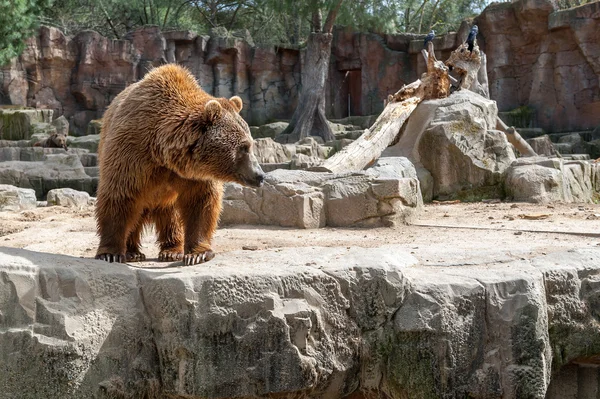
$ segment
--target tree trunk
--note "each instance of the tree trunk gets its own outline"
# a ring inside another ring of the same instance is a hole
[[[332,40],[333,35],[329,33],[311,33],[308,40],[304,63],[304,69],[302,75],[302,86],[297,107],[292,117],[290,124],[277,140],[289,143],[293,143],[311,135],[320,137],[326,142],[336,139],[327,121],[325,114],[325,85],[328,74]]]

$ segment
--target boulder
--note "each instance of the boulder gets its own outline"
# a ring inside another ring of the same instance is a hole
[[[285,227],[312,228],[328,226],[388,226],[408,221],[422,208],[422,200],[419,185],[413,165],[406,160],[395,161],[387,159],[364,172],[345,174],[333,174],[279,169],[266,174],[264,186],[258,189],[249,188],[234,184],[226,184],[221,221],[225,224],[265,224]]]
[[[561,154],[572,154],[589,153],[589,145],[583,138],[580,133],[571,133],[573,134],[562,135],[558,140],[557,150],[558,149]],[[564,152],[560,152],[561,150]]]
[[[323,159],[318,157],[306,155],[302,153],[296,153],[292,158],[289,164],[289,169],[296,170],[306,170],[322,164]]]
[[[508,169],[505,183],[506,195],[517,201],[523,201],[539,203],[566,202],[592,202],[595,190],[594,183],[595,176],[594,172],[595,168],[589,161],[573,160],[566,160],[559,158],[527,157],[529,158],[520,158]]]
[[[208,398],[309,397],[317,399],[358,398],[545,398],[561,368],[570,363],[593,367],[594,356],[600,355],[600,332],[596,311],[599,296],[600,250],[592,247],[535,258],[475,266],[425,268],[399,245],[376,248],[342,247],[285,248],[260,251],[238,251],[221,254],[207,265],[173,268],[146,262],[143,268],[10,248],[0,248],[0,370],[0,385],[6,398],[60,398],[69,399],[129,397],[155,399],[170,397]],[[598,380],[587,386],[576,376],[558,382],[574,384],[576,398],[598,387]]]
[[[98,147],[100,139],[99,133],[94,135],[88,135],[84,136],[76,137],[69,136],[67,139],[67,143],[68,147],[85,149],[92,153],[98,153]]]
[[[52,121],[52,126],[55,127],[57,133],[66,136],[68,136],[69,132],[69,123],[67,119],[63,115]]]
[[[384,151],[383,156],[405,156],[418,168],[425,168],[433,178],[432,194],[433,198],[459,198],[465,200],[502,197],[502,181],[505,171],[515,159],[515,155],[505,136],[502,132],[495,130],[497,110],[495,102],[467,90],[462,90],[444,99],[423,101],[411,115],[400,136],[398,143]]]
[[[548,135],[544,135],[526,140],[532,148],[536,153],[538,155],[543,155],[552,156],[556,155],[557,151],[554,146]]]
[[[295,150],[294,146],[281,144],[274,141],[270,138],[261,138],[254,141],[253,152],[259,163],[263,164],[266,163],[282,163],[289,162],[295,153]]]
[[[86,132],[87,135],[99,135],[101,132],[102,122],[101,118],[96,120],[91,120],[88,125]]]
[[[322,138],[318,137],[306,137],[296,143],[296,154],[303,154],[308,156],[317,158],[324,159],[328,158],[332,150],[332,147],[322,145],[324,144]]]
[[[45,109],[5,108],[0,108],[0,139],[7,140],[28,140],[34,132],[33,129],[35,123],[50,123],[52,120],[53,111]]]
[[[68,188],[51,189],[47,194],[47,206],[52,206],[75,207],[80,208],[88,205],[90,201],[90,197],[89,193],[75,190]]]
[[[259,126],[252,129],[252,135],[254,139],[263,138],[269,138],[274,139],[278,135],[282,133],[287,127],[290,124],[286,122],[274,122],[268,124]]]
[[[42,198],[51,190],[57,188],[71,188],[81,191],[85,191],[91,194],[95,193],[97,185],[97,178],[93,178],[87,175],[83,167],[77,154],[47,154],[42,161],[35,161],[31,162],[19,161],[0,162],[0,184],[8,184],[24,188],[31,188],[35,190],[37,198]]]
[[[35,208],[37,205],[35,191],[32,189],[21,188],[10,185],[0,184],[0,211],[18,211]]]

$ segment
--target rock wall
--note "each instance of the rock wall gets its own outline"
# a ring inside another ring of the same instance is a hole
[[[600,295],[599,249],[574,250],[527,260],[455,267],[425,267],[396,245],[377,248],[340,247],[328,248],[293,248],[222,254],[206,265],[183,268],[140,268],[18,249],[0,248],[0,397],[25,399],[142,398],[294,398],[335,399],[400,398],[540,398],[594,397],[577,388],[578,376],[560,375],[559,385],[550,382],[564,365],[595,366],[600,349],[598,306]],[[597,392],[598,382],[589,378],[586,392]]]
[[[504,111],[524,105],[530,105],[536,112],[532,127],[541,127],[550,132],[573,131],[583,129],[592,129],[600,124],[600,44],[597,39],[600,28],[600,2],[595,2],[569,10],[556,11],[550,0],[522,0],[517,2],[490,5],[476,20],[481,31],[478,39],[488,56],[488,69],[491,97],[498,102],[499,111]]]
[[[149,26],[130,33],[122,40],[111,40],[91,31],[82,32],[71,38],[53,28],[42,27],[37,36],[30,39],[23,54],[0,70],[0,104],[16,104],[54,109],[55,118],[63,114],[70,120],[72,134],[84,135],[88,121],[101,117],[111,100],[127,85],[140,79],[150,67],[167,62],[177,62],[191,69],[205,90],[217,96],[240,95],[244,102],[243,116],[253,125],[290,118],[296,106],[303,65],[302,51],[292,48],[255,46],[248,35],[215,30],[209,37],[186,31],[160,32],[157,27]],[[600,46],[596,39],[600,26],[600,3],[596,2],[570,10],[556,11],[551,0],[521,0],[511,3],[491,4],[476,20],[480,28],[478,41],[487,54],[490,91],[501,112],[527,104],[535,109],[533,124],[551,132],[583,130],[600,126]],[[403,85],[415,80],[425,68],[421,55],[422,36],[407,34],[384,35],[358,32],[339,27],[335,29],[326,101],[328,116],[332,118],[376,114],[383,109],[383,100]],[[434,40],[439,59],[447,59],[451,50],[466,38],[470,23],[464,22],[458,32],[439,37]]]

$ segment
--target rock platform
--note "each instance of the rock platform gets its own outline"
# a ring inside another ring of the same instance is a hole
[[[396,245],[373,248],[343,247],[310,247],[224,253],[205,265],[183,267],[145,262],[136,267],[12,248],[0,248],[0,377],[1,397],[36,398],[245,398],[256,397],[313,398],[554,398],[579,397],[577,389],[598,392],[598,356],[600,352],[600,327],[597,309],[600,302],[600,249],[580,249],[527,259],[476,266],[428,266]]]

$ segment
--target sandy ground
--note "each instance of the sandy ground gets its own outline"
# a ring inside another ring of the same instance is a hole
[[[558,204],[549,206],[518,203],[474,203],[444,204],[426,204],[424,211],[412,224],[389,228],[361,229],[339,228],[327,228],[312,230],[287,229],[268,226],[245,226],[223,227],[218,230],[213,246],[217,254],[242,249],[256,250],[291,247],[328,246],[343,246],[373,247],[396,243],[420,259],[423,266],[458,266],[481,265],[503,262],[573,249],[600,246],[600,205],[590,204]],[[0,246],[23,248],[36,251],[83,257],[93,257],[98,243],[92,207],[77,210],[59,207],[49,207],[20,212],[0,212]],[[151,263],[158,253],[153,232],[149,230],[144,236],[143,250]],[[522,215],[530,217],[542,215],[543,219],[531,220],[525,219]],[[311,253],[305,254],[309,260]]]

